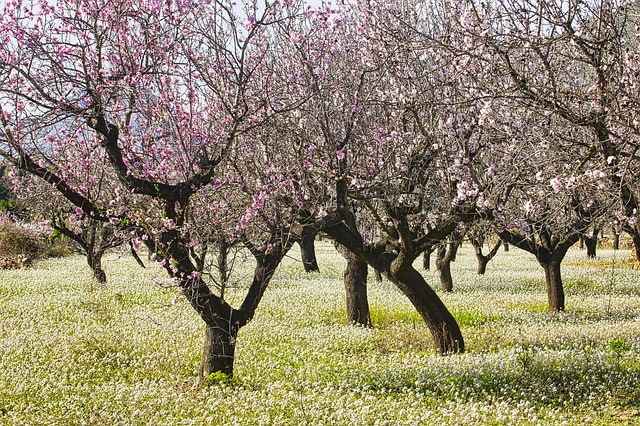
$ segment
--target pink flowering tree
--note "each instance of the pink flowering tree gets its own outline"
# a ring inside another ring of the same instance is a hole
[[[239,146],[239,141],[249,144],[254,132],[275,115],[304,101],[304,94],[283,100],[278,96],[291,81],[281,79],[283,73],[271,42],[279,26],[295,15],[290,6],[248,4],[239,16],[232,1],[190,2],[71,0],[55,2],[14,0],[5,2],[0,20],[0,146],[2,155],[18,168],[40,178],[75,207],[79,218],[127,225],[141,237],[207,326],[201,370],[203,377],[217,371],[232,375],[237,331],[252,318],[273,273],[291,243],[281,233],[271,232],[266,240],[250,241],[243,231],[262,209],[260,200],[232,208],[213,203],[207,206],[212,216],[226,217],[220,223],[228,223],[227,212],[245,211],[228,233],[243,239],[255,255],[257,267],[246,297],[239,308],[234,308],[216,292],[198,268],[190,250],[201,240],[192,240],[191,209],[197,199],[222,190],[221,181],[230,181],[223,163]],[[84,176],[85,168],[98,160],[104,162],[113,190],[95,197],[99,176]],[[245,202],[247,198],[231,197],[227,203]]]
[[[287,164],[300,164],[298,180],[307,190],[302,206],[312,219],[305,225],[308,229],[322,231],[351,253],[385,275],[404,292],[424,319],[433,334],[435,350],[442,354],[463,352],[464,342],[458,324],[437,295],[413,265],[415,259],[441,242],[463,222],[473,220],[480,204],[486,203],[473,176],[472,168],[485,168],[486,146],[475,128],[464,131],[463,126],[476,111],[458,103],[447,52],[420,36],[414,27],[429,24],[424,15],[386,2],[371,2],[366,5],[346,6],[338,10],[325,9],[314,11],[324,24],[290,33],[289,40],[299,52],[301,67],[298,71],[313,92],[310,100],[300,109],[279,118],[290,157]]]

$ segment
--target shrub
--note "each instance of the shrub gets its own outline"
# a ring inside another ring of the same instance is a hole
[[[41,227],[21,223],[14,220],[9,213],[0,213],[0,268],[7,269],[15,269],[30,265],[36,260],[45,257],[47,252],[49,251],[46,239],[42,237],[43,233]]]

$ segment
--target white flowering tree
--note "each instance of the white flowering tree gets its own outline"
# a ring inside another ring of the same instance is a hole
[[[451,22],[451,32],[468,41],[464,48],[455,47],[460,55],[475,61],[499,81],[490,92],[493,97],[509,98],[521,108],[528,108],[547,115],[556,128],[571,128],[584,134],[572,146],[562,145],[563,149],[570,149],[577,164],[591,163],[592,173],[604,172],[614,189],[610,194],[619,201],[615,213],[610,215],[633,237],[636,258],[640,260],[640,230],[638,226],[639,192],[637,171],[638,129],[638,44],[636,40],[638,8],[634,3],[615,2],[525,1],[502,1],[487,3],[464,0],[449,2],[451,9],[459,12],[459,18]],[[559,175],[555,182],[558,189],[564,177]],[[592,192],[595,202],[602,190]],[[549,143],[559,143],[550,136]]]

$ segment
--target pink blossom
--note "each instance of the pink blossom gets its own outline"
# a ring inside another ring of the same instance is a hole
[[[550,184],[556,193],[560,193],[561,192],[564,190],[564,186],[561,181],[557,178],[553,178],[550,180]]]

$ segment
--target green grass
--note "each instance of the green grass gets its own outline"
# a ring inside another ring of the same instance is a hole
[[[567,286],[567,313],[547,313],[543,271],[532,257],[516,250],[499,254],[482,277],[475,275],[475,259],[469,247],[464,245],[453,267],[454,293],[440,295],[462,328],[468,350],[465,354],[443,358],[434,354],[428,329],[403,295],[387,281],[368,284],[374,329],[366,329],[345,325],[343,285],[341,281],[344,260],[324,241],[319,247],[321,273],[305,274],[295,252],[277,273],[253,321],[241,330],[238,339],[235,376],[231,381],[214,376],[207,386],[195,378],[203,339],[203,324],[175,289],[154,285],[154,281],[170,282],[158,268],[139,269],[131,259],[108,256],[105,266],[111,283],[102,287],[91,281],[91,274],[81,257],[49,259],[28,270],[0,271],[0,420],[0,425],[224,425],[383,425],[476,424],[481,425],[640,424],[640,271],[627,268],[591,268],[582,264],[584,252],[571,251],[562,272]],[[238,285],[229,296],[235,301],[240,299],[252,266],[247,265],[236,274]],[[612,263],[614,252],[600,248],[598,261]],[[425,271],[424,276],[432,287],[439,288],[436,271]],[[615,255],[618,261],[630,253],[618,251]]]

